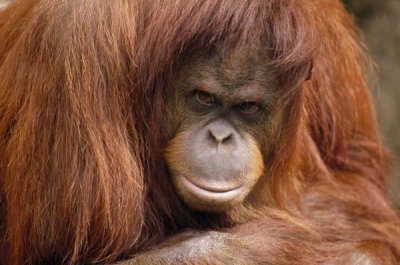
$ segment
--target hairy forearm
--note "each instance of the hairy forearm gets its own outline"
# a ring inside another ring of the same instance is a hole
[[[139,264],[240,264],[244,265],[259,264],[308,264],[308,261],[316,260],[316,254],[309,245],[311,232],[303,227],[292,225],[288,226],[276,221],[268,220],[264,220],[259,222],[238,226],[236,228],[222,232],[213,231],[205,232],[188,232],[173,237],[151,250],[137,256],[133,259],[122,264],[124,265]]]
[[[122,264],[124,265],[143,264],[147,265],[160,264],[172,265],[175,264],[226,264],[229,262],[233,264],[258,264],[253,262],[245,257],[249,250],[240,245],[240,240],[227,233],[213,231],[213,232],[196,233],[189,238],[180,242],[174,237],[168,240],[161,245],[149,251],[136,256],[135,258]],[[185,237],[191,233],[185,233]],[[239,248],[241,250],[240,255],[238,252]],[[182,237],[182,235],[178,235],[177,237]]]
[[[349,264],[360,265],[387,264],[381,262],[362,250],[358,249],[356,244],[344,242],[342,246],[333,244],[324,240],[314,231],[302,224],[295,224],[287,221],[271,219],[245,224],[223,232],[212,231],[204,232],[187,232],[172,237],[149,251],[140,254],[120,265],[131,265],[136,264],[151,265],[164,264],[168,265],[179,264],[200,265],[211,264],[215,265],[230,264],[248,265],[261,264],[329,264],[336,265]]]

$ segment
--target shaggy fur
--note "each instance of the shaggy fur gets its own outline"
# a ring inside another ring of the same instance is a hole
[[[247,247],[259,256],[250,257],[264,264],[321,264],[366,260],[381,264],[394,264],[400,262],[400,222],[386,197],[386,153],[381,141],[369,92],[364,69],[368,62],[353,31],[353,22],[338,0],[265,0],[261,1],[219,0],[192,1],[144,0],[21,0],[14,3],[0,14],[0,264],[14,265],[111,263],[132,256],[185,229],[221,229],[243,239],[244,244],[221,254],[230,257],[235,265],[235,254]],[[261,39],[269,53],[276,80],[291,93],[287,97],[298,97],[288,117],[290,128],[283,132],[271,161],[271,172],[261,180],[243,205],[223,215],[193,213],[182,204],[171,187],[162,157],[165,144],[160,126],[166,95],[171,92],[174,75],[190,49],[214,45],[221,40],[228,43],[245,43]],[[198,264],[212,263],[212,256],[198,257]],[[303,83],[312,64],[312,79]]]

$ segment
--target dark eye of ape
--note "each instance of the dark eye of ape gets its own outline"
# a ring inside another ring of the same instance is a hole
[[[258,112],[260,107],[257,103],[251,102],[245,102],[239,105],[239,107],[240,112],[241,112],[248,115],[254,114]]]
[[[198,103],[204,106],[211,106],[215,105],[215,100],[213,96],[206,92],[202,91],[196,91],[195,94],[196,99]]]

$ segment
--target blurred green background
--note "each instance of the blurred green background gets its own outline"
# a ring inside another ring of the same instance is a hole
[[[378,118],[386,144],[392,152],[393,156],[393,165],[391,173],[393,177],[389,185],[392,197],[399,208],[400,206],[400,132],[400,93],[400,0],[343,0],[351,13],[353,14],[360,28],[360,33],[364,43],[376,64],[376,77],[372,78],[373,95],[377,106],[378,114]],[[0,8],[2,8],[8,0],[0,0]]]

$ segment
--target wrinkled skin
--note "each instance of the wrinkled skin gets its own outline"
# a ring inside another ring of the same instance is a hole
[[[178,193],[186,204],[195,209],[205,211],[224,211],[244,201],[264,172],[266,161],[278,137],[277,132],[282,129],[284,122],[282,118],[283,108],[278,99],[284,89],[278,88],[272,79],[272,74],[265,66],[268,61],[267,55],[259,49],[248,46],[235,48],[219,47],[210,51],[198,52],[190,56],[178,75],[173,92],[168,101],[168,111],[164,125],[170,140],[165,152],[166,162],[169,168],[172,181]]]

